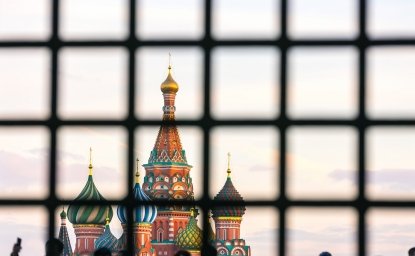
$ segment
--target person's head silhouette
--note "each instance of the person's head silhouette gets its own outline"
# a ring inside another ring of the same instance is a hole
[[[323,252],[322,252],[318,255],[321,256],[331,256],[333,255],[329,252],[325,251]]]
[[[408,252],[408,255],[411,256],[415,256],[415,247],[411,248]]]

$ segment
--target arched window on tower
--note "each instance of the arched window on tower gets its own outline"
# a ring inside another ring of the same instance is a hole
[[[157,232],[157,240],[158,242],[162,242],[163,240],[163,229],[161,228],[159,228]]]

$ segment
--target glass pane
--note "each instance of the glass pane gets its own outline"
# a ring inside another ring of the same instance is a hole
[[[228,0],[226,1],[216,0],[212,2],[213,12],[213,26],[212,31],[214,36],[218,38],[275,38],[279,33],[279,18],[278,20],[280,1],[278,0]]]
[[[385,127],[371,128],[367,135],[367,169],[367,195],[373,199],[413,199],[415,196],[415,188],[412,181],[415,177],[413,154],[415,147],[415,129],[411,128]]]
[[[279,112],[278,105],[279,57],[279,53],[275,48],[267,47],[258,48],[228,47],[222,47],[214,50],[212,54],[212,85],[211,108],[212,113],[215,117],[222,118],[274,118]]]
[[[355,117],[357,110],[357,51],[352,48],[329,47],[323,48],[311,48],[295,48],[289,52],[288,59],[289,66],[288,75],[288,112],[291,117],[321,117],[330,118]]]
[[[19,254],[21,256],[30,256],[36,254],[44,255],[45,247],[45,243],[47,236],[47,211],[42,207],[6,207],[2,206],[0,209],[0,224],[2,227],[0,230],[0,236],[2,240],[0,247],[3,255],[10,255],[18,237],[21,238],[21,246],[22,248]]]
[[[128,29],[128,0],[63,0],[60,5],[60,13],[61,17],[60,28],[60,35],[65,39],[122,39],[127,37]]]
[[[407,255],[409,250],[414,247],[413,238],[415,235],[415,221],[413,217],[415,213],[415,210],[403,209],[381,209],[373,209],[367,212],[366,218],[368,223],[368,255],[380,255],[384,256]]]
[[[203,80],[202,53],[199,48],[194,47],[182,48],[170,48],[149,47],[140,49],[137,53],[136,85],[136,113],[141,118],[147,118],[161,120],[163,103],[163,96],[160,87],[167,77],[169,61],[169,53],[171,54],[170,61],[172,67],[171,72],[173,79],[179,84],[179,90],[176,95],[176,99],[175,103],[176,109],[175,113],[176,119],[191,118],[198,118],[202,115],[203,103]]]
[[[367,21],[369,35],[374,38],[397,37],[413,37],[415,34],[415,27],[412,25],[415,24],[415,17],[413,14],[415,11],[415,2],[406,0],[369,0],[367,8],[368,10],[368,23]]]
[[[288,149],[287,153],[288,173],[288,196],[295,198],[301,198],[314,199],[318,198],[327,199],[353,198],[356,194],[356,177],[357,135],[354,129],[346,128],[321,128],[314,127],[310,128],[293,128],[288,131]]]
[[[230,154],[230,176],[233,184],[242,197],[246,199],[275,199],[278,193],[278,170],[277,166],[279,158],[278,143],[278,134],[276,129],[272,127],[221,127],[213,130],[211,134],[211,196],[214,197],[223,187],[227,180],[228,158],[229,160],[228,151]],[[260,186],[253,184],[261,184]]]
[[[19,119],[23,118],[38,119],[42,119],[47,118],[49,114],[50,90],[50,77],[49,73],[50,69],[50,53],[45,49],[5,48],[0,50],[0,75],[1,79],[0,108],[0,118]]]
[[[49,162],[49,139],[47,129],[36,127],[14,127],[12,128],[0,127],[0,164],[1,168],[0,175],[0,185],[1,189],[0,198],[46,198],[48,192]]]
[[[288,0],[289,7],[288,22],[288,32],[289,36],[295,39],[306,38],[314,39],[327,38],[355,38],[358,34],[358,1],[354,0],[338,0],[334,1],[330,0]]]
[[[197,39],[203,36],[203,22],[204,18],[203,11],[203,0],[178,0],[174,1],[166,0],[143,0],[141,1],[137,1],[137,33],[139,37],[143,39],[158,38],[178,38]]]
[[[60,197],[72,200],[78,196],[88,181],[90,175],[98,190],[105,199],[120,199],[125,196],[128,188],[126,186],[127,174],[126,165],[127,135],[124,129],[117,127],[91,127],[84,126],[80,127],[67,127],[61,128],[58,132],[58,150],[57,154],[58,158],[58,177],[57,192]],[[90,155],[92,159],[92,170],[89,168],[90,160]],[[92,152],[89,151],[92,147]]]
[[[51,0],[39,0],[35,1],[29,0],[0,0],[0,39],[13,40],[21,40],[28,39],[33,40],[46,39],[50,36],[51,30]]]
[[[301,208],[297,207],[287,211],[288,245],[288,255],[293,256],[301,256],[308,252],[307,255],[318,255],[324,251],[329,252],[333,255],[340,256],[344,256],[357,255],[356,231],[357,223],[357,216],[354,210],[346,208]]]
[[[68,48],[61,51],[60,58],[60,63],[59,80],[60,84],[59,97],[59,114],[65,118],[88,118],[92,119],[107,118],[124,118],[127,112],[127,64],[128,57],[127,52],[120,48],[85,49],[72,49]]]
[[[370,117],[377,118],[410,118],[415,116],[415,91],[413,88],[415,81],[415,76],[413,71],[415,68],[415,47],[377,47],[375,48],[370,48],[367,53],[368,58],[367,77],[368,94],[367,101],[367,110]]]

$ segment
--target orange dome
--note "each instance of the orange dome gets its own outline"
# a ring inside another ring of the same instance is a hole
[[[179,89],[179,87],[177,83],[173,78],[171,74],[171,66],[169,66],[168,69],[168,75],[164,82],[162,83],[160,87],[162,92],[165,93],[177,93],[177,92]]]

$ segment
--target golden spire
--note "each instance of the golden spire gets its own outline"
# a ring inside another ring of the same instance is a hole
[[[139,166],[139,162],[140,162],[138,158],[136,160],[136,168],[135,179],[135,183],[138,184],[140,183],[140,179]]]
[[[92,157],[92,147],[90,147],[90,154],[89,165],[88,169],[89,167],[89,175],[92,176],[93,172]]]
[[[107,208],[106,215],[106,226],[108,226],[110,222],[109,214],[109,210]]]
[[[195,210],[196,209],[192,208],[190,210],[190,215],[191,217],[195,217]]]
[[[227,155],[228,157],[228,164],[227,173],[227,177],[230,178],[231,176],[230,161],[231,155],[229,151]]]
[[[173,78],[171,72],[172,67],[171,66],[171,55],[169,52],[169,58],[168,73],[167,77],[163,83],[161,85],[161,91],[164,93],[172,93],[176,94],[179,89],[179,87],[177,83]]]

